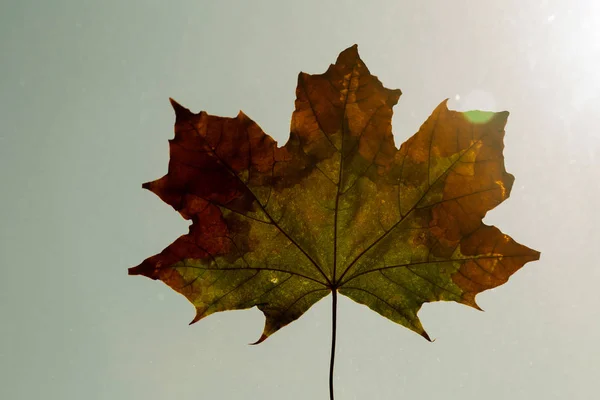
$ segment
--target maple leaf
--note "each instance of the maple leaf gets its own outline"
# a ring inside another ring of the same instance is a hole
[[[307,311],[314,303],[331,293],[340,293],[429,339],[416,314],[424,303],[442,300],[454,301],[478,308],[474,298],[478,293],[505,283],[525,263],[539,259],[539,253],[519,244],[496,228],[481,222],[486,213],[508,197],[515,178],[506,172],[502,155],[504,130],[509,112],[452,112],[443,101],[415,134],[397,150],[391,130],[392,109],[402,92],[385,88],[360,59],[356,45],[345,50],[323,75],[299,74],[289,140],[282,148],[242,111],[234,118],[216,117],[203,112],[194,114],[171,99],[176,114],[175,138],[171,140],[169,170],[166,176],[143,185],[192,222],[189,231],[161,252],[128,271],[161,280],[188,299],[197,310],[193,323],[215,312],[257,306],[267,318],[260,342]]]

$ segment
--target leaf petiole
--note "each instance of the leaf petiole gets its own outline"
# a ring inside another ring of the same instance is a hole
[[[336,334],[337,310],[337,290],[335,287],[332,291],[332,335],[331,354],[330,365],[329,380],[329,384],[330,400],[334,400],[333,383],[334,362],[335,358]]]

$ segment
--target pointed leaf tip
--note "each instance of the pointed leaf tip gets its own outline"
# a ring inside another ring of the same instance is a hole
[[[484,312],[485,312],[485,310],[481,308],[478,304],[474,303],[475,304],[467,304],[471,307],[479,311]]]
[[[248,344],[250,345],[257,345],[265,341],[268,337],[268,336],[263,333],[259,339],[255,342],[253,343]]]
[[[421,336],[425,338],[426,340],[430,342],[434,342],[436,340],[434,339],[432,340],[428,334],[425,331],[421,333]]]
[[[355,63],[359,58],[358,47],[356,43],[344,50],[339,54],[335,64],[338,65],[346,64],[347,65],[351,65]]]
[[[136,266],[128,268],[128,275],[143,275],[148,277],[152,279],[157,279],[154,275],[154,266],[147,260],[146,260]]]
[[[485,312],[484,311],[477,303],[475,299],[476,293],[468,292],[470,293],[465,293],[460,301],[460,303],[473,308],[479,311]]]
[[[182,119],[186,119],[193,115],[190,110],[184,107],[172,98],[168,98],[175,112],[176,118],[176,120]]]
[[[197,308],[196,310],[196,314],[194,318],[190,321],[188,325],[192,325],[199,321],[203,318],[205,317],[204,313],[200,312]]]

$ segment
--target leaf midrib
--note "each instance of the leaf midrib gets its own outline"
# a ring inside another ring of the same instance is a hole
[[[333,260],[332,289],[336,291],[339,286],[339,282],[336,280],[337,262],[337,246],[338,236],[337,232],[338,226],[338,221],[339,201],[342,194],[341,190],[343,179],[343,175],[345,156],[344,151],[345,135],[347,134],[346,129],[347,106],[351,88],[352,80],[356,70],[357,65],[355,63],[352,69],[350,76],[347,81],[347,87],[345,99],[344,98],[343,113],[341,123],[341,148],[339,153],[340,159],[335,205],[334,218],[334,232],[333,255]]]

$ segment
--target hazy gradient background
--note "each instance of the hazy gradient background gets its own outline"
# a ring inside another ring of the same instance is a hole
[[[166,174],[174,116],[168,102],[169,95],[193,110],[234,117],[241,108],[282,144],[287,140],[298,72],[322,73],[343,49],[357,42],[362,59],[386,87],[403,89],[393,122],[397,145],[413,134],[438,103],[448,96],[450,109],[510,110],[505,152],[507,169],[517,177],[511,198],[485,218],[519,241],[542,252],[541,261],[527,265],[505,285],[477,297],[485,313],[454,303],[426,304],[419,315],[435,344],[343,297],[339,304],[336,399],[489,399],[591,399],[597,396],[600,359],[600,264],[597,253],[600,242],[598,200],[600,193],[600,3],[596,1],[322,1],[163,1],[3,0],[0,9],[0,398],[5,400],[326,399],[330,340],[330,296],[260,346],[247,346],[259,337],[264,317],[257,309],[216,314],[190,327],[194,312],[189,302],[160,282],[127,275],[127,268],[160,251],[187,229],[187,222],[140,184]]]

